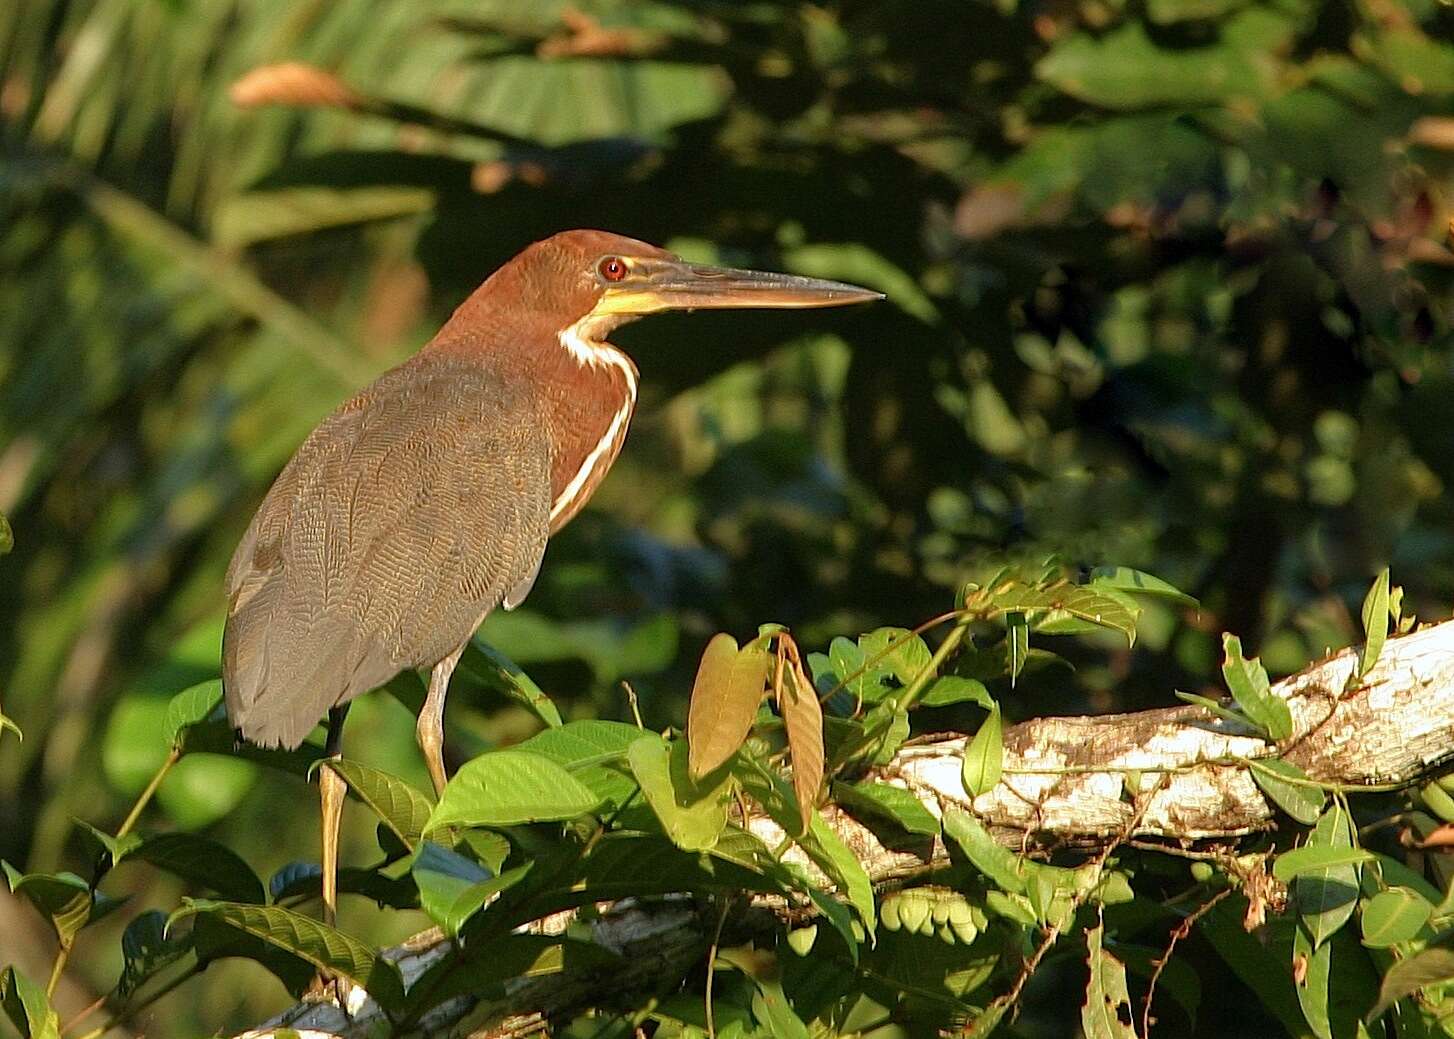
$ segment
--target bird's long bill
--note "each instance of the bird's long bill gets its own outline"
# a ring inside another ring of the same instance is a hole
[[[670,309],[723,308],[812,308],[837,306],[885,298],[882,293],[845,283],[778,273],[761,272],[655,259],[632,261],[630,275],[620,283],[609,287],[600,303],[610,312],[640,314]]]

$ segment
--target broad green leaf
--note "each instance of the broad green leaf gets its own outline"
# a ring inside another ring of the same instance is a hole
[[[681,740],[669,744],[653,734],[642,734],[628,749],[627,756],[630,767],[646,798],[666,833],[677,846],[687,851],[704,851],[715,844],[726,826],[728,802],[730,794],[730,777],[725,771],[715,776],[716,782],[697,782],[690,777]]]
[[[124,965],[115,989],[117,999],[125,1000],[150,978],[187,954],[191,948],[191,934],[166,934],[166,913],[152,909],[140,914],[129,923],[122,935],[121,948]]]
[[[1198,601],[1167,582],[1150,574],[1129,567],[1113,566],[1101,566],[1091,569],[1088,586],[1128,593],[1140,594],[1168,600],[1180,605],[1194,608],[1199,605]]]
[[[993,588],[984,599],[988,616],[1004,616],[1016,641],[1023,641],[1025,636],[1014,635],[1014,629],[1021,626],[1028,628],[1032,619],[1038,622],[1052,615],[1069,617],[1121,633],[1128,639],[1128,645],[1134,644],[1136,620],[1140,610],[1121,593],[1111,589],[1098,590],[1092,586],[1076,585],[1063,579],[1044,586],[1026,584],[1016,580]],[[1010,663],[1023,667],[1024,652],[1017,650]]]
[[[1281,854],[1274,862],[1273,875],[1284,883],[1289,883],[1297,876],[1314,871],[1347,865],[1358,865],[1373,858],[1372,853],[1360,848],[1341,848],[1304,846]]]
[[[1398,1000],[1414,993],[1426,986],[1446,983],[1454,979],[1454,950],[1441,945],[1428,948],[1393,963],[1384,974],[1377,1001],[1365,1019],[1370,1022],[1374,1021]]]
[[[562,725],[562,719],[554,703],[521,668],[502,653],[477,635],[472,638],[460,660],[459,667],[468,675],[488,688],[517,701],[533,712],[550,728]]]
[[[754,641],[739,650],[736,642],[730,635],[719,633],[710,640],[702,656],[691,693],[687,729],[692,777],[701,777],[717,769],[736,752],[748,735],[764,695],[773,658],[764,647]]]
[[[782,686],[777,695],[778,706],[787,734],[792,771],[794,792],[799,805],[801,824],[799,832],[807,831],[823,785],[825,762],[823,715],[815,690],[800,666],[793,662],[782,669]]]
[[[377,815],[411,851],[417,848],[434,807],[430,797],[404,780],[382,770],[346,759],[327,759],[319,766],[331,769],[344,779],[354,794]]]
[[[1288,702],[1272,693],[1266,671],[1257,658],[1248,660],[1243,657],[1240,639],[1232,634],[1223,634],[1224,655],[1222,670],[1225,681],[1234,698],[1247,717],[1273,740],[1282,740],[1292,736],[1293,722]]]
[[[982,681],[951,674],[935,678],[927,687],[924,695],[919,701],[921,706],[939,707],[967,701],[975,703],[987,710],[992,710],[996,704]]]
[[[862,648],[851,639],[839,636],[830,641],[828,657],[833,670],[848,693],[867,702],[877,702],[889,688],[885,680],[892,672],[882,660],[869,669],[865,667],[868,658]]]
[[[765,979],[754,979],[757,983],[757,990],[752,999],[753,1015],[768,1034],[779,1039],[810,1039],[810,1034],[807,1027],[794,1011],[780,982]]]
[[[111,869],[123,860],[142,843],[143,837],[133,832],[121,838],[117,838],[77,818],[75,821],[81,832],[95,848],[97,855],[107,855]]]
[[[43,987],[34,983],[12,966],[7,966],[0,974],[0,1005],[22,1039],[60,1039],[59,1015],[51,1006]]]
[[[1395,886],[1380,892],[1364,902],[1361,915],[1361,926],[1364,945],[1376,948],[1386,948],[1415,938],[1423,930],[1433,911],[1433,906],[1417,892],[1407,887]]]
[[[1309,779],[1304,771],[1292,763],[1280,758],[1258,759],[1250,769],[1254,781],[1275,804],[1295,820],[1309,826],[1318,819],[1327,798],[1322,788],[1295,781]]]
[[[261,881],[245,861],[229,848],[215,841],[192,833],[175,832],[149,837],[129,853],[129,858],[146,861],[183,879],[217,893],[227,901],[261,903],[266,901],[265,890]]]
[[[1099,922],[1086,933],[1089,976],[1081,1018],[1082,1029],[1087,1039],[1138,1039],[1131,1023],[1134,1017],[1127,984],[1124,964],[1103,948],[1103,924]]]
[[[167,705],[163,728],[164,741],[168,745],[175,745],[184,729],[206,720],[221,703],[223,696],[221,679],[213,679],[190,687],[174,695]]]
[[[1027,893],[1029,872],[1025,861],[997,843],[976,817],[959,809],[951,808],[944,813],[943,829],[946,836],[954,840],[977,870],[997,886],[1006,892],[1023,895]]]
[[[1357,867],[1351,863],[1303,872],[1295,878],[1293,886],[1302,925],[1316,948],[1322,945],[1351,918],[1359,896]],[[1347,850],[1353,848],[1353,834],[1347,812],[1336,802],[1318,820],[1308,838],[1307,847]]]
[[[571,721],[559,727],[547,729],[518,744],[515,749],[541,755],[572,771],[613,761],[623,760],[627,747],[642,735],[642,730],[635,725],[615,721],[590,719]]]
[[[1302,961],[1305,973],[1300,983],[1295,980],[1295,991],[1305,1019],[1317,1039],[1333,1039],[1329,1013],[1330,984],[1332,972],[1333,945],[1325,942],[1318,947],[1304,928],[1299,926],[1294,929],[1292,953],[1295,962]]]
[[[929,665],[933,656],[921,637],[903,628],[882,627],[860,636],[858,646],[871,670],[886,670],[896,678],[901,686],[909,686]],[[865,687],[863,698],[871,701],[890,691],[882,686],[877,693],[870,687]]]
[[[863,720],[864,740],[864,754],[869,764],[882,766],[888,764],[894,757],[910,733],[910,724],[907,711],[897,707],[891,701],[874,705],[865,715]]]
[[[1390,621],[1390,569],[1384,568],[1372,584],[1363,602],[1361,614],[1366,640],[1360,656],[1359,677],[1366,675],[1375,665],[1387,639]]]
[[[50,922],[63,945],[69,945],[79,930],[101,914],[99,903],[94,902],[89,884],[77,875],[67,872],[55,874],[22,874],[7,862],[0,861],[12,893],[24,897]]]
[[[403,1004],[403,981],[395,964],[379,956],[364,942],[310,918],[277,906],[263,906],[187,898],[182,908],[174,912],[168,920],[168,930],[177,919],[201,914],[228,925],[305,961],[317,968],[341,975],[361,986],[386,1010],[397,1011]]]
[[[534,862],[529,862],[494,876],[486,876],[473,882],[463,879],[452,873],[437,872],[429,868],[433,860],[426,860],[422,855],[412,871],[419,890],[421,906],[449,937],[455,937],[467,922],[501,892],[513,886],[524,878],[534,866]]]
[[[1253,6],[1218,23],[1218,31],[1195,46],[1160,47],[1139,19],[1130,19],[1104,33],[1079,32],[1063,36],[1035,67],[1035,75],[1068,95],[1106,109],[1125,110],[1206,104],[1236,97],[1260,97],[1271,89],[1278,64],[1272,56],[1291,40],[1297,23],[1276,9]]]
[[[864,781],[857,783],[834,782],[833,789],[835,798],[851,810],[859,809],[893,821],[911,833],[933,837],[940,832],[939,820],[909,790],[883,782]]]
[[[1000,710],[996,704],[965,748],[962,764],[962,782],[966,791],[972,798],[988,792],[998,785],[1001,778],[1003,763],[1002,727]]]
[[[507,826],[525,823],[571,819],[592,811],[600,805],[600,798],[562,767],[545,756],[517,750],[488,752],[465,764],[448,783],[426,826],[426,833],[448,825],[481,826]]]

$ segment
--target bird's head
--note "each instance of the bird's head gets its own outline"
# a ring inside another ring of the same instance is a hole
[[[599,339],[616,326],[644,315],[665,310],[708,308],[800,308],[827,307],[883,298],[881,293],[834,281],[690,263],[649,243],[602,231],[571,229],[529,246],[505,265],[481,289],[481,294],[494,295],[493,289],[513,305],[549,319],[561,329],[576,327],[587,339]]]

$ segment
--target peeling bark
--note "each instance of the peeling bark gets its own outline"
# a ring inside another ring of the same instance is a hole
[[[1280,755],[1321,783],[1357,787],[1412,784],[1436,773],[1454,754],[1454,620],[1388,641],[1376,666],[1359,681],[1357,650],[1342,651],[1272,687],[1290,705],[1295,733],[1276,747],[1195,706],[1184,706],[1097,717],[1046,717],[1027,721],[1006,730],[1004,776],[997,787],[970,801],[959,780],[965,736],[943,735],[915,740],[872,777],[904,787],[937,815],[954,806],[972,811],[1011,847],[1096,847],[1125,836],[1183,844],[1234,840],[1275,827],[1278,814],[1254,782],[1246,759]],[[419,1029],[424,1035],[492,1039],[536,1033],[552,1018],[649,990],[684,976],[708,949],[714,922],[690,897],[627,902],[606,908],[591,925],[593,940],[623,956],[620,968],[517,979],[503,1000],[459,999],[432,1012]],[[880,886],[902,881],[947,863],[947,851],[937,838],[886,847],[872,829],[831,806],[823,814]],[[266,1039],[282,1028],[298,1029],[305,1039],[328,1035],[362,1039],[382,1023],[377,1007],[359,992],[350,1013],[332,1004],[300,1004],[246,1037]],[[398,961],[408,983],[449,948],[438,932],[427,932],[387,954]],[[753,817],[747,825],[771,847],[781,842],[784,833],[767,817]],[[729,926],[744,933],[752,927],[752,915],[786,911],[765,900]],[[1144,777],[1135,801],[1126,795],[1127,776]],[[820,876],[795,847],[785,855]],[[565,923],[555,919],[540,929],[559,930]]]

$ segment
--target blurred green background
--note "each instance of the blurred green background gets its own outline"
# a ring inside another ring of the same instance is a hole
[[[1454,362],[1447,230],[1454,182],[1454,6],[1434,0],[1078,0],[744,0],[517,4],[501,0],[25,0],[0,5],[0,509],[14,524],[16,548],[0,565],[0,705],[26,735],[0,738],[0,858],[35,869],[85,866],[72,818],[114,826],[164,753],[159,720],[169,694],[217,672],[222,570],[254,506],[307,430],[354,389],[416,349],[479,281],[527,242],[573,226],[610,228],[702,259],[851,280],[887,292],[889,302],[837,312],[664,315],[616,334],[643,371],[642,401],[624,454],[587,511],[554,541],[527,607],[490,619],[484,632],[575,716],[628,717],[627,679],[649,724],[679,723],[698,652],[711,632],[789,623],[808,651],[883,623],[912,625],[950,607],[956,584],[1013,560],[1135,565],[1198,595],[1202,613],[1153,615],[1134,654],[1093,643],[1006,698],[1013,715],[1139,709],[1214,680],[1220,629],[1234,630],[1279,673],[1356,638],[1356,600],[1384,564],[1424,617],[1444,616],[1454,592]],[[197,756],[170,775],[143,826],[205,828],[265,872],[317,853],[312,789],[238,761]],[[140,1023],[159,1037],[242,1027],[287,1004],[286,993],[254,965],[217,967]],[[82,946],[61,996],[63,1016],[115,982],[119,929],[138,910],[175,901],[175,882],[136,863],[118,871],[133,899]],[[381,694],[359,703],[348,726],[349,754],[425,783],[405,708]],[[455,759],[533,732],[530,716],[464,681],[451,700],[449,727]],[[0,894],[0,957],[43,979],[53,949],[38,920]],[[423,926],[426,918],[345,903],[343,926],[385,941]],[[228,88],[253,69],[280,62],[311,63],[288,80],[251,78],[235,100],[316,100],[320,81],[348,104],[236,104]],[[345,839],[367,856],[373,826],[350,816]]]

